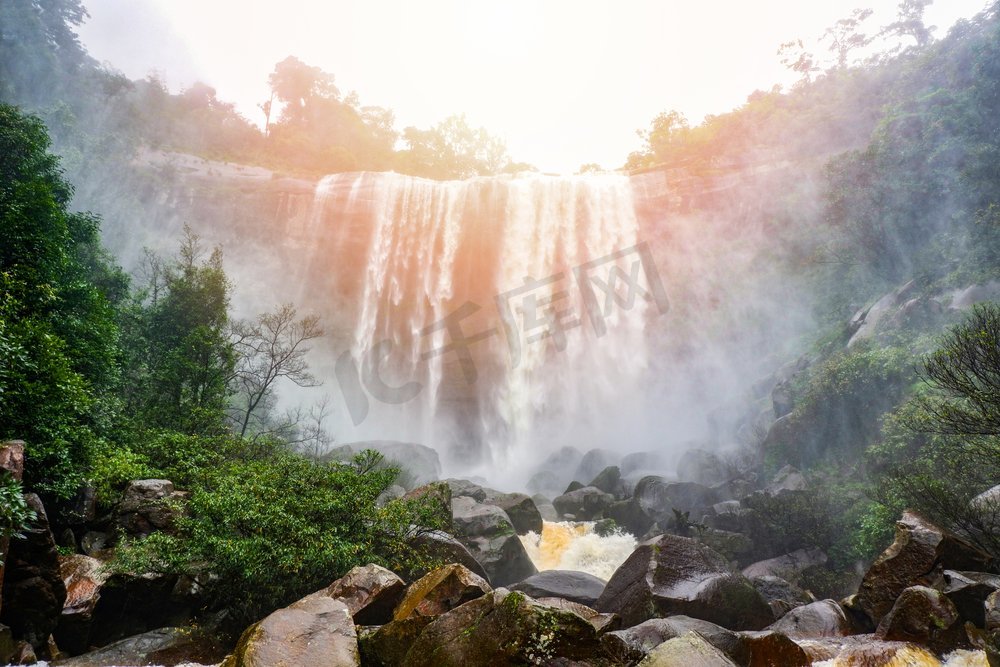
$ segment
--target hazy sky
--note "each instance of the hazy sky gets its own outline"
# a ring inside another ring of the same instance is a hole
[[[860,3],[877,9],[875,26],[891,20],[897,0],[808,1],[804,0],[502,0],[282,0],[84,0],[93,18],[80,31],[92,54],[136,78],[157,70],[175,91],[199,79],[216,87],[221,98],[232,101],[253,121],[262,121],[255,104],[267,98],[267,76],[277,62],[290,54],[333,73],[342,92],[357,91],[363,103],[393,108],[399,129],[408,125],[429,126],[453,113],[466,113],[470,121],[505,139],[511,156],[549,171],[573,171],[585,161],[616,168],[640,143],[634,133],[660,111],[677,108],[695,122],[708,113],[721,113],[741,104],[752,91],[791,81],[776,54],[779,43],[795,38],[812,39]],[[986,0],[939,0],[927,10],[928,23],[939,26],[938,36],[959,17],[969,17],[984,7]]]

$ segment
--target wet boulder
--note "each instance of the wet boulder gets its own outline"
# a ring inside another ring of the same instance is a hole
[[[126,488],[117,511],[117,527],[129,535],[136,537],[144,537],[156,531],[169,531],[173,530],[179,509],[179,505],[186,498],[186,494],[175,490],[174,485],[171,481],[158,479],[133,480]]]
[[[373,450],[382,455],[387,463],[399,466],[403,472],[401,476],[403,486],[410,489],[439,480],[441,473],[441,464],[437,451],[430,447],[415,443],[384,440],[386,441],[363,441],[348,443],[339,447],[336,458],[345,459],[366,450]]]
[[[394,621],[378,627],[358,628],[358,641],[361,663],[367,667],[397,667],[403,663],[410,648],[426,627],[435,619],[431,616],[415,616],[408,618]]]
[[[836,637],[848,636],[853,633],[853,627],[843,610],[838,603],[832,600],[821,600],[791,610],[767,629],[781,633],[793,639],[805,638]]]
[[[984,629],[989,632],[1000,631],[1000,591],[995,591],[987,597],[984,603]]]
[[[682,636],[670,639],[655,648],[639,663],[639,667],[736,667],[736,663],[727,658],[724,653],[713,646],[702,636],[695,632],[690,632]]]
[[[597,518],[603,518],[604,513],[615,501],[612,495],[592,486],[589,486],[570,491],[553,499],[553,504],[561,516],[565,517],[570,516],[579,521],[588,521]]]
[[[595,477],[603,470],[611,466],[617,465],[620,461],[621,457],[618,453],[611,450],[596,448],[588,451],[584,454],[576,468],[573,475],[573,479],[584,481],[591,480]]]
[[[710,622],[681,615],[664,618],[653,618],[626,629],[610,632],[602,636],[601,641],[606,650],[622,664],[630,664],[640,661],[654,649],[668,640],[680,637],[690,632],[696,632],[735,663],[740,665],[747,664],[749,660],[749,653],[743,639],[736,633]]]
[[[503,510],[507,515],[518,534],[524,534],[530,532],[540,533],[543,525],[543,519],[538,507],[530,496],[520,493],[504,493],[496,492],[487,495],[485,502],[496,506]]]
[[[777,472],[770,483],[765,487],[764,491],[771,495],[778,495],[783,492],[788,491],[803,491],[807,489],[808,483],[803,474],[791,465],[786,465]]]
[[[489,581],[489,575],[484,567],[472,554],[468,548],[451,534],[436,530],[415,530],[413,535],[408,539],[408,543],[421,553],[430,559],[438,562],[459,563],[477,575]],[[426,569],[418,570],[405,573],[408,579],[414,580],[428,573]]]
[[[590,622],[573,612],[544,605],[521,593],[498,590],[465,604],[437,618],[427,626],[413,643],[403,663],[404,667],[466,667],[470,665],[557,664],[585,664],[595,667],[611,666],[611,661],[606,658],[600,645],[597,632]]]
[[[489,580],[493,585],[502,586],[513,584],[535,574],[537,570],[525,550],[507,514],[499,507],[477,503],[473,498],[463,497],[454,498],[452,505],[454,525],[457,537],[489,574]]]
[[[233,653],[223,662],[222,667],[272,667],[276,665],[294,665],[298,667],[344,667],[361,666],[355,627],[348,606],[339,600],[323,596],[311,596],[273,613],[244,632]]]
[[[435,569],[409,586],[404,596],[395,609],[392,617],[395,622],[417,617],[432,617],[441,615],[465,603],[489,593],[492,589],[486,580],[459,564],[450,564]]]
[[[25,539],[11,540],[5,564],[3,588],[3,606],[0,612],[0,621],[11,628],[13,635],[28,642],[41,656],[47,649],[47,640],[59,621],[66,597],[66,590],[60,570],[57,547],[44,506],[37,494],[25,494],[25,501],[29,508],[35,512],[36,517],[29,527],[21,532]]]
[[[740,632],[739,636],[749,657],[747,667],[809,667],[812,663],[807,653],[795,642],[783,633],[768,630],[762,631]]]
[[[678,479],[688,482],[693,482],[709,486],[725,482],[732,476],[729,469],[718,455],[704,449],[689,449],[682,454],[677,464],[677,473]]]
[[[959,621],[959,614],[953,603],[941,592],[925,586],[913,586],[904,590],[891,609],[883,618],[876,631],[876,636],[881,639],[912,642],[928,646],[939,651],[956,648],[963,637]]]
[[[572,612],[588,621],[596,630],[600,634],[615,630],[620,627],[620,619],[614,614],[601,613],[586,605],[556,597],[540,597],[535,599],[539,604]]]
[[[73,655],[85,652],[90,645],[90,633],[94,612],[100,599],[100,592],[109,575],[102,569],[103,563],[97,559],[79,554],[59,557],[60,571],[66,590],[66,599],[54,636],[61,650]]]
[[[592,480],[589,485],[611,495],[616,499],[621,499],[626,496],[625,485],[623,482],[620,470],[617,466],[609,466],[600,472]]]
[[[339,600],[346,605],[356,625],[376,625],[388,622],[392,617],[394,609],[402,598],[406,588],[403,580],[390,570],[374,564],[353,567],[345,576],[337,580],[324,590],[323,595]]]
[[[768,603],[775,617],[779,619],[792,609],[803,606],[816,600],[797,586],[779,577],[769,576],[750,577],[751,584],[764,598]]]
[[[877,625],[889,611],[903,591],[911,586],[929,583],[935,568],[978,571],[988,569],[991,560],[989,556],[964,540],[936,526],[916,513],[907,511],[897,523],[894,542],[872,565],[865,574],[853,603]]]
[[[653,473],[661,473],[671,467],[671,461],[666,455],[660,452],[635,452],[623,456],[619,465],[622,476],[629,478],[633,477],[638,473],[652,474]]]
[[[778,577],[788,580],[798,580],[804,570],[813,567],[826,565],[828,559],[826,554],[821,549],[800,549],[784,555],[754,563],[743,569],[743,574],[749,578],[762,577]]]
[[[988,597],[1000,588],[1000,575],[976,572],[960,572],[947,570],[943,574],[944,586],[943,592],[954,604],[962,619],[970,622],[977,627],[981,628],[985,627],[985,603]]]
[[[584,572],[563,570],[546,570],[532,576],[512,586],[511,589],[522,592],[533,598],[556,597],[592,607],[603,592],[606,582],[600,578]]]
[[[681,614],[709,621],[733,630],[762,629],[775,620],[768,604],[744,576],[731,570],[726,559],[706,546],[692,539],[671,535],[663,535],[642,543],[613,575],[595,606],[598,611],[621,615],[625,627],[635,625],[655,616]]]
[[[201,663],[214,663],[218,661],[221,649],[214,639],[192,631],[190,627],[180,628],[169,627],[156,629],[134,636],[126,638],[87,653],[58,661],[59,667],[104,667],[108,665],[171,665]]]

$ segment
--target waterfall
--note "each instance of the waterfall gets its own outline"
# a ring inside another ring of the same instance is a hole
[[[318,185],[312,219],[318,215],[340,235],[366,236],[364,254],[330,258],[349,281],[348,271],[358,271],[357,307],[349,360],[342,359],[340,380],[354,372],[361,379],[351,382],[356,406],[352,435],[413,440],[434,446],[464,471],[479,464],[483,471],[515,470],[526,457],[534,460],[562,445],[608,446],[612,423],[635,410],[648,358],[644,328],[648,317],[666,309],[666,298],[640,234],[629,179],[619,173],[564,177],[529,175],[440,182],[389,173],[363,173],[328,176]],[[339,201],[333,192],[350,193]]]
[[[537,570],[570,570],[586,572],[607,581],[632,553],[638,542],[632,535],[619,531],[608,535],[600,535],[594,532],[594,522],[554,522],[544,521],[541,534],[529,532],[519,538]]]

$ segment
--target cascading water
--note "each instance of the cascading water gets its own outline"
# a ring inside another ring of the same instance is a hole
[[[647,250],[642,245],[628,177],[616,174],[558,177],[536,175],[438,182],[392,174],[361,173],[329,176],[319,184],[312,217],[337,223],[330,192],[348,192],[354,225],[342,225],[341,235],[368,231],[364,258],[346,257],[362,271],[350,359],[340,369],[360,376],[353,390],[364,389],[366,396],[345,397],[364,408],[354,414],[357,437],[392,437],[430,444],[466,472],[478,464],[491,480],[566,443],[585,448],[605,445],[615,437],[614,416],[636,410],[648,357],[644,329],[648,316],[666,310],[666,299]]]

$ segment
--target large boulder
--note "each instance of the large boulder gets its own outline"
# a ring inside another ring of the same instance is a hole
[[[936,650],[954,649],[961,638],[958,612],[953,603],[941,592],[925,586],[913,586],[904,590],[891,609],[882,619],[876,631],[876,636],[882,639],[912,642],[928,646]]]
[[[462,479],[449,479],[445,481],[451,491],[451,497],[467,496],[479,503],[498,506],[505,511],[518,534],[524,534],[528,532],[541,533],[543,522],[543,517],[536,503],[534,498],[522,493],[505,493]]]
[[[853,634],[853,628],[844,611],[837,602],[830,600],[821,600],[791,610],[767,629],[781,633],[793,639],[827,637],[839,637]]]
[[[392,617],[394,609],[404,595],[406,588],[404,581],[392,571],[374,564],[353,567],[345,576],[335,581],[324,591],[323,595],[339,600],[346,605],[356,625],[378,625],[388,622]]]
[[[514,591],[520,591],[533,598],[556,597],[592,607],[600,596],[606,584],[604,580],[585,572],[562,570],[546,570],[527,578],[511,587]]]
[[[588,486],[571,491],[555,498],[552,503],[561,516],[570,517],[578,521],[588,521],[597,518],[602,518],[604,513],[615,501],[612,495],[592,486]]]
[[[541,604],[522,593],[498,590],[465,604],[439,617],[429,624],[413,643],[403,663],[404,667],[464,667],[475,665],[584,664],[594,667],[611,666],[611,661],[605,657],[595,629],[588,621],[575,613]]]
[[[182,627],[189,623],[195,611],[203,602],[200,595],[204,574],[194,578],[155,573],[136,575],[116,572],[110,574],[102,584],[91,617],[89,641],[91,645],[102,646],[108,643],[163,627]]]
[[[929,578],[936,568],[974,571],[987,570],[991,560],[989,556],[964,540],[936,526],[916,513],[907,511],[897,524],[894,542],[872,565],[865,574],[853,603],[876,625],[882,620],[905,589],[915,585],[931,583]]]
[[[601,641],[606,650],[621,664],[633,664],[641,660],[658,646],[669,640],[682,636],[690,632],[696,632],[736,664],[743,665],[749,662],[750,655],[744,640],[736,633],[710,622],[681,615],[664,618],[653,618],[631,627],[621,630],[609,632],[602,636]]]
[[[675,511],[688,513],[697,522],[703,515],[712,513],[712,508],[719,500],[717,494],[711,489],[700,484],[689,482],[672,482],[658,476],[646,476],[639,480],[629,501],[615,504],[604,513],[638,537],[642,536],[654,525],[664,526],[674,518]]]
[[[348,606],[342,602],[325,596],[310,596],[272,614],[246,630],[241,637],[232,655],[224,661],[222,667],[273,667],[281,665],[300,667],[353,667],[361,664],[355,627]]]
[[[931,651],[908,642],[888,641],[879,640],[871,634],[838,638],[829,638],[802,640],[797,641],[815,665],[819,663],[840,666],[889,667],[907,667],[925,665],[941,665],[940,661]]]
[[[991,632],[1000,630],[1000,591],[995,591],[989,595],[984,603],[984,622],[983,626],[985,630]]]
[[[801,549],[784,555],[754,563],[743,569],[743,575],[749,578],[764,577],[777,577],[789,580],[798,580],[803,570],[813,567],[826,565],[828,559],[826,554],[821,549]]]
[[[591,480],[607,467],[617,465],[621,458],[619,454],[611,450],[603,449],[591,449],[584,454],[576,468],[574,473],[572,479],[583,482]]]
[[[704,449],[689,449],[682,454],[677,464],[677,475],[679,480],[711,486],[727,481],[732,475],[729,469],[719,456]]]
[[[639,663],[639,667],[737,667],[735,663],[728,658],[718,649],[714,647],[703,637],[694,631],[682,636],[668,640],[654,649]]]
[[[59,557],[60,571],[66,590],[66,599],[54,636],[61,650],[73,655],[85,652],[90,645],[90,634],[94,612],[100,599],[100,592],[109,575],[104,569],[102,561],[80,554]]]
[[[85,654],[58,661],[59,667],[105,667],[109,665],[172,665],[200,663],[216,663],[220,657],[220,647],[214,639],[200,634],[187,627],[181,628],[168,627],[156,629],[112,643]]]
[[[450,534],[440,530],[414,530],[414,534],[408,539],[408,543],[431,561],[450,563],[459,563],[477,575],[489,581],[489,575],[484,567],[463,543]],[[416,580],[431,571],[422,567],[405,573],[409,580]]]
[[[772,631],[752,631],[738,633],[749,656],[748,667],[809,667],[812,663],[807,653],[795,642],[783,633]]]
[[[56,543],[52,533],[44,506],[37,494],[26,494],[25,503],[35,512],[36,517],[29,527],[21,532],[24,538],[11,541],[5,566],[3,594],[4,602],[0,616],[0,622],[10,627],[14,635],[30,643],[41,656],[47,651],[47,640],[59,621],[66,596],[66,588],[61,576]]]
[[[185,493],[177,491],[171,481],[159,479],[146,479],[131,481],[125,490],[117,512],[117,527],[129,535],[136,537],[144,537],[156,531],[173,531],[179,509],[179,505],[186,497]]]
[[[751,584],[765,598],[776,618],[780,618],[793,609],[803,606],[815,601],[813,597],[797,586],[779,577],[764,576],[762,577],[750,577]]]
[[[506,586],[522,580],[537,572],[506,513],[498,507],[478,503],[471,498],[462,496],[454,499],[452,504],[454,525],[457,537],[489,574],[489,581],[496,586]]]
[[[403,663],[410,648],[426,627],[435,619],[431,616],[414,616],[409,618],[394,621],[378,627],[359,628],[358,643],[362,664],[368,667],[397,667]]]
[[[600,634],[615,630],[620,627],[620,618],[614,614],[601,613],[586,605],[557,597],[541,597],[536,599],[539,604],[572,612],[588,621],[596,630]]]
[[[655,616],[682,614],[709,621],[733,630],[759,630],[775,621],[769,605],[744,576],[731,570],[726,559],[698,541],[673,535],[663,535],[642,543],[613,575],[595,606],[599,611],[619,614],[625,626],[635,625]]]
[[[662,473],[671,467],[671,458],[662,452],[650,452],[636,452],[625,455],[619,464],[620,471],[623,477],[632,477],[638,473],[652,474],[655,473]]]
[[[465,603],[489,593],[492,589],[486,580],[459,564],[450,564],[435,569],[409,586],[404,596],[393,612],[393,621],[400,621],[417,617],[432,617],[442,615]]]
[[[626,494],[625,485],[622,480],[620,469],[616,466],[608,466],[594,477],[588,486],[594,487],[619,499],[624,498]]]
[[[542,493],[550,495],[558,495],[572,479],[575,472],[582,461],[583,454],[574,447],[564,446],[549,455],[538,467],[536,473],[532,475],[527,484],[528,491],[532,493]]]
[[[944,581],[944,593],[954,604],[962,619],[970,622],[977,627],[981,628],[985,627],[985,603],[988,597],[1000,588],[1000,575],[976,572],[960,572],[948,570],[943,573]]]

